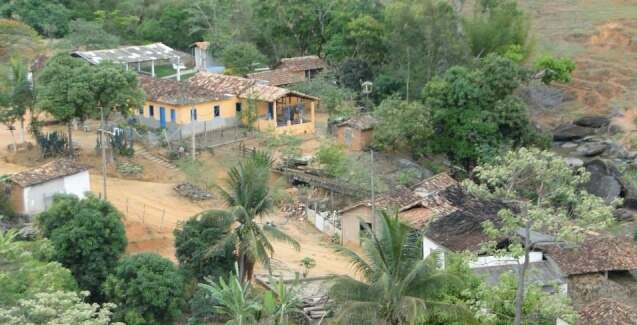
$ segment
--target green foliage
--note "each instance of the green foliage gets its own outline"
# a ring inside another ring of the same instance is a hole
[[[77,285],[70,271],[58,263],[51,261],[51,256],[55,253],[51,244],[47,239],[31,242],[25,242],[15,241],[16,231],[10,231],[4,233],[0,232],[0,269],[0,305],[5,306],[15,305],[19,299],[31,299],[39,293],[56,291],[61,290],[68,291],[77,290]]]
[[[449,3],[445,1],[429,0],[405,0],[401,1],[394,1],[388,4],[385,11],[385,16],[387,47],[393,52],[388,56],[388,64],[383,71],[405,81],[406,94],[404,95],[408,100],[418,96],[419,92],[426,83],[437,74],[443,72],[452,66],[466,62],[468,58],[468,47],[459,27],[460,20]]]
[[[254,71],[254,69],[265,62],[265,57],[259,51],[254,44],[243,42],[237,42],[225,47],[222,54],[222,60],[224,64],[226,74],[243,75]]]
[[[315,155],[318,162],[322,167],[323,170],[329,175],[335,177],[341,177],[347,174],[349,160],[343,146],[339,144],[327,141],[324,141],[321,145]]]
[[[8,325],[37,324],[72,324],[95,325],[106,325],[111,324],[111,311],[115,306],[109,303],[101,305],[95,304],[90,304],[83,301],[90,293],[84,292],[79,293],[73,292],[56,291],[51,293],[45,292],[37,293],[33,297],[21,299],[16,306],[8,308],[0,308],[0,323]]]
[[[369,81],[373,80],[373,74],[369,63],[361,59],[354,58],[350,58],[343,61],[340,65],[338,73],[338,77],[340,84],[358,93],[362,92],[361,91],[361,86],[362,82]]]
[[[130,161],[120,161],[122,162],[117,162],[117,171],[121,174],[128,176],[137,176],[142,174],[144,169],[143,170],[143,166]]]
[[[35,137],[42,156],[44,158],[56,157],[60,156],[66,152],[68,152],[69,142],[68,138],[64,135],[57,131],[53,131],[53,132],[45,134],[39,134]]]
[[[71,270],[80,287],[91,292],[93,299],[97,300],[101,299],[100,288],[107,276],[114,268],[118,260],[125,250],[127,243],[121,214],[109,203],[90,195],[86,198],[81,200],[71,195],[59,195],[54,198],[52,206],[37,217],[37,223],[44,236],[50,239],[55,249],[54,259]]]
[[[212,278],[206,278],[206,283],[200,283],[199,286],[208,292],[217,303],[213,308],[216,313],[223,316],[229,320],[229,323],[238,325],[249,324],[256,321],[257,313],[261,308],[260,304],[251,295],[252,289],[248,280],[243,282],[240,278],[238,266],[236,266],[236,272],[231,274],[226,282],[223,277],[219,277],[217,282],[213,281]]]
[[[493,163],[483,164],[474,170],[477,183],[466,179],[465,184],[470,191],[479,197],[502,200],[514,205],[517,209],[504,209],[499,212],[500,219],[497,225],[490,221],[483,222],[484,232],[492,239],[485,245],[484,250],[493,254],[528,258],[528,253],[536,243],[530,240],[530,231],[536,231],[555,236],[556,238],[573,241],[581,240],[587,233],[606,228],[613,223],[612,206],[606,205],[602,199],[586,192],[584,185],[591,175],[582,168],[574,172],[563,159],[552,152],[521,148],[496,158]],[[518,290],[515,301],[523,307],[525,298],[523,285]],[[518,274],[518,283],[521,283],[527,267],[526,263],[520,266],[521,270]],[[505,248],[496,245],[503,238],[508,238],[508,244]],[[516,324],[522,317],[522,310],[515,310]],[[524,238],[518,235],[521,228],[525,234]]]
[[[273,204],[269,183],[272,158],[264,152],[254,152],[249,156],[230,169],[224,186],[217,187],[219,193],[227,208],[226,210],[212,210],[207,213],[226,222],[239,224],[223,239],[222,244],[236,247],[238,259],[240,275],[242,279],[251,279],[253,274],[255,262],[261,263],[266,269],[270,270],[270,261],[274,250],[268,237],[277,240],[285,241],[298,250],[300,247],[297,241],[287,235],[271,223],[259,224],[256,219],[271,211]]]
[[[303,268],[303,277],[306,278],[312,268],[316,267],[316,260],[310,257],[306,256],[301,260],[300,264]]]
[[[191,218],[178,228],[174,230],[176,254],[180,267],[197,280],[200,281],[207,277],[216,278],[221,276],[225,276],[232,271],[235,260],[233,253],[234,247],[223,246],[223,239],[226,238],[230,231],[230,225],[223,220],[207,213],[202,213]]]
[[[561,82],[570,82],[571,78],[571,73],[575,70],[576,66],[572,59],[568,58],[559,58],[548,55],[544,55],[538,59],[535,65],[538,70],[543,71],[542,82],[548,85],[554,81]]]
[[[3,217],[6,218],[11,218],[15,216],[15,211],[12,204],[11,199],[11,187],[12,187],[8,181],[8,176],[0,176],[0,221]]]
[[[110,146],[117,155],[128,157],[132,157],[135,151],[133,147],[133,142],[129,132],[127,130],[119,132],[116,132],[108,137],[110,141]]]
[[[0,50],[0,62],[7,62],[10,58],[21,57],[27,60],[33,59],[40,51],[42,47],[42,41],[37,32],[28,25],[16,20],[10,19],[0,19]]]
[[[94,50],[114,48],[118,46],[120,42],[118,36],[112,35],[105,31],[103,25],[97,21],[87,21],[83,19],[78,19],[70,22],[69,27],[70,31],[67,38],[73,48],[87,50]]]
[[[379,223],[378,235],[370,230],[371,236],[361,238],[364,256],[344,247],[339,247],[338,251],[350,259],[352,265],[364,281],[360,281],[344,276],[336,278],[330,288],[329,295],[338,305],[334,323],[341,324],[359,323],[366,324],[387,323],[396,324],[417,322],[434,310],[453,313],[464,319],[466,325],[475,322],[464,307],[451,303],[441,303],[432,299],[440,296],[440,288],[447,286],[456,286],[460,288],[464,285],[458,277],[438,269],[433,259],[423,260],[419,235],[411,231],[408,226],[401,223],[397,216],[391,216],[384,212],[378,218]]]
[[[262,316],[261,323],[269,320],[278,325],[290,324],[290,316],[295,317],[305,317],[304,313],[301,307],[303,303],[299,290],[299,284],[298,279],[291,283],[287,283],[281,278],[275,279],[270,276],[269,283],[272,290],[264,292],[262,299]]]
[[[209,174],[208,170],[201,161],[193,159],[189,157],[186,157],[179,160],[176,164],[180,170],[184,173],[186,177],[186,181],[193,184],[205,189],[209,190],[213,187],[215,183],[215,179],[211,172]]]
[[[517,2],[512,0],[498,0],[491,2],[477,2],[474,11],[473,17],[466,19],[464,23],[464,29],[467,35],[472,54],[477,57],[484,57],[491,53],[497,53],[505,56],[519,63],[530,55],[531,49],[531,43],[529,34],[531,25],[529,17],[517,6]]]
[[[558,317],[570,324],[576,323],[577,313],[573,308],[568,297],[560,293],[551,294],[544,291],[540,285],[536,284],[530,284],[526,289],[523,310],[523,317],[525,321],[521,324],[553,325]],[[482,321],[495,325],[507,325],[512,323],[515,315],[514,304],[517,287],[517,282],[516,277],[512,271],[501,275],[496,286],[485,286],[481,288],[480,299],[488,311],[486,315],[481,315]]]
[[[504,148],[543,144],[538,142],[537,131],[530,122],[526,106],[523,101],[512,94],[525,79],[525,74],[516,63],[506,58],[492,54],[480,60],[476,68],[454,67],[448,70],[444,75],[429,82],[423,91],[423,96],[427,105],[431,108],[434,131],[433,146],[434,152],[445,153],[455,162],[470,170],[477,162],[490,159]]]
[[[68,30],[68,22],[72,14],[63,4],[56,0],[52,0],[43,2],[36,0],[15,0],[0,4],[0,14],[2,17],[18,19],[31,26],[41,34],[51,37],[59,37],[65,35]]]
[[[109,275],[103,286],[105,295],[110,301],[118,305],[115,311],[114,318],[132,325],[137,324],[169,324],[178,318],[185,303],[184,298],[184,285],[182,277],[173,262],[153,253],[143,253],[125,257],[119,262],[113,273]]]
[[[378,122],[374,129],[374,143],[382,149],[389,150],[408,150],[417,156],[422,156],[430,152],[429,144],[433,131],[431,123],[431,110],[418,102],[409,102],[393,97],[386,99],[375,109],[373,113]]]
[[[289,86],[293,89],[313,96],[321,98],[321,100],[319,108],[324,110],[333,115],[338,115],[338,108],[348,102],[352,102],[356,96],[354,92],[348,89],[338,86],[328,74],[322,74],[309,80]]]
[[[245,107],[243,107],[240,113],[240,117],[242,122],[247,126],[247,128],[251,131],[255,129],[255,124],[258,119],[257,100],[251,97],[247,99]]]

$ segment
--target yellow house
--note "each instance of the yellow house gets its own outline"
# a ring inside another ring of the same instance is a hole
[[[246,115],[253,114],[255,128],[262,131],[272,130],[276,133],[303,134],[315,133],[315,109],[318,99],[301,93],[282,88],[258,84],[253,80],[232,76],[201,72],[183,83],[172,79],[155,79],[140,75],[140,83],[147,96],[146,104],[137,113],[138,120],[151,127],[179,128],[183,135],[202,132],[209,130],[240,125],[242,119],[246,121]]]

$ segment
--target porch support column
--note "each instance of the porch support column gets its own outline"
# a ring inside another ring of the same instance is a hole
[[[311,111],[311,121],[309,121],[315,125],[315,109],[316,101],[312,99],[310,107]]]
[[[155,74],[155,62],[153,59],[151,62],[151,73],[152,77],[153,77],[157,76]]]
[[[278,127],[277,122],[277,103],[276,99],[273,103],[273,116],[274,124],[275,128]]]
[[[129,67],[128,63],[125,63],[125,71],[129,71]]]
[[[137,71],[140,72],[141,70],[141,62],[137,62]]]

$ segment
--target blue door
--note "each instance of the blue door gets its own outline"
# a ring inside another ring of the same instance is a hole
[[[166,114],[165,109],[164,107],[160,107],[160,127],[165,128],[166,126]]]

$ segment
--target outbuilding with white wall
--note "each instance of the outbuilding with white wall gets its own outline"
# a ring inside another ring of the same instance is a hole
[[[53,161],[39,167],[15,174],[10,177],[11,187],[11,199],[12,205],[17,214],[32,215],[45,211],[51,204],[53,200],[53,196],[57,194],[70,194],[75,195],[80,198],[84,198],[86,193],[90,191],[90,177],[88,168],[71,160],[63,159]]]

